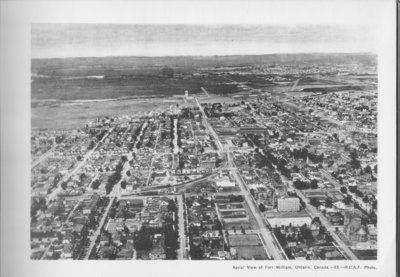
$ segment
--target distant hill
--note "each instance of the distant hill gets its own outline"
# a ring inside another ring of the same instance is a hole
[[[97,57],[75,58],[36,59],[32,59],[32,72],[39,75],[58,76],[77,76],[108,75],[112,76],[130,74],[160,74],[162,68],[166,66],[173,68],[175,72],[190,71],[204,67],[219,67],[260,65],[277,63],[278,64],[330,64],[343,64],[358,63],[368,65],[376,65],[378,57],[374,54],[331,54],[311,53],[309,54],[279,54],[257,55],[213,56],[188,56],[154,57]]]

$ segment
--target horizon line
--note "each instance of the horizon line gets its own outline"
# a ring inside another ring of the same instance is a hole
[[[371,55],[378,56],[378,53],[371,51],[362,51],[360,52],[288,52],[276,53],[244,54],[240,54],[222,55],[218,54],[212,55],[163,55],[147,56],[125,55],[118,55],[112,56],[114,55],[100,56],[81,56],[59,57],[51,57],[35,58],[31,57],[31,60],[40,60],[63,59],[70,59],[91,58],[125,58],[129,57],[136,58],[169,58],[188,57],[186,58],[195,57],[199,57],[203,58],[212,57],[220,57],[255,56],[262,56],[285,55],[313,55],[311,54],[318,55],[352,55]]]

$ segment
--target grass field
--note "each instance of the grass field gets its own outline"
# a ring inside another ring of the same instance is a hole
[[[235,247],[235,248],[237,252],[237,256],[239,260],[253,260],[251,259],[260,260],[264,260],[268,259],[268,257],[263,247],[261,246],[253,246],[249,247],[243,246],[245,247]]]
[[[243,90],[236,82],[245,82],[250,86],[262,88],[273,96],[282,96],[293,87],[293,82],[271,82],[262,74],[240,74],[222,68],[232,66],[236,67],[271,63],[277,61],[284,64],[289,64],[300,61],[307,63],[324,62],[335,60],[339,63],[344,63],[355,60],[368,64],[374,63],[376,57],[369,55],[309,55],[298,54],[290,55],[230,56],[196,57],[111,57],[97,58],[33,59],[31,63],[31,104],[32,128],[72,128],[83,126],[87,121],[98,117],[120,115],[149,111],[157,107],[164,108],[177,103],[187,105],[180,100],[171,98],[175,95],[183,95],[188,90],[190,95],[196,94],[201,98],[204,94],[200,87],[205,88],[211,96],[203,101],[212,102],[231,102],[230,96]],[[333,82],[310,79],[306,78],[299,83],[303,86],[298,86],[297,90],[302,88],[312,91],[316,89],[320,91],[320,87],[314,89],[314,85],[324,84],[323,91],[338,90],[329,87]],[[165,67],[173,68],[175,74],[173,78],[161,75]],[[344,87],[355,87],[362,77],[372,79],[368,76],[360,76],[354,84],[348,84]],[[222,76],[221,71],[229,71],[228,78]],[[101,102],[90,102],[82,100],[113,100]],[[163,99],[170,97],[171,103],[164,103]],[[148,103],[142,100],[148,97]],[[103,76],[103,78],[94,77],[92,76]]]
[[[254,234],[246,234],[244,235],[233,235],[229,236],[229,242],[232,247],[241,246],[258,246],[262,245],[262,243],[258,235]]]
[[[230,246],[236,249],[239,260],[249,260],[253,259],[260,260],[264,260],[268,258],[267,254],[258,235],[254,234],[248,234],[246,235],[230,235],[228,239],[229,239]]]
[[[43,128],[56,129],[71,129],[85,126],[89,120],[94,120],[99,117],[110,116],[133,115],[147,113],[152,110],[163,110],[167,109],[172,105],[182,102],[182,100],[177,100],[177,102],[163,102],[163,99],[150,99],[144,100],[127,99],[123,100],[98,102],[88,102],[68,103],[60,102],[41,104],[31,108],[31,121],[32,129],[39,129]]]

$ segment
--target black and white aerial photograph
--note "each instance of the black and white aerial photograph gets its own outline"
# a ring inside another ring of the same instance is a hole
[[[397,256],[397,125],[398,119],[396,71],[396,0],[339,0],[335,1],[285,0],[141,1],[0,1],[0,198],[0,277],[93,277],[118,276],[163,277],[245,276],[307,277],[320,275],[326,277],[395,277]]]
[[[374,260],[377,256],[377,153],[377,56],[374,48],[376,35],[374,26],[366,26],[270,25],[117,25],[95,24],[32,24],[31,102],[31,259],[50,260],[358,260]]]

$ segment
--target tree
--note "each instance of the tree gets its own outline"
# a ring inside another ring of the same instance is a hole
[[[152,238],[151,234],[148,229],[144,226],[142,226],[140,230],[135,233],[135,235],[134,246],[137,251],[147,251],[151,249],[152,247]]]
[[[244,200],[243,196],[241,195],[229,195],[228,198],[229,196],[229,201],[232,202],[243,202]]]
[[[360,148],[364,149],[364,150],[368,148],[366,144],[365,143],[361,143],[360,146]]]
[[[310,183],[304,181],[298,180],[297,180],[293,182],[293,186],[294,185],[296,189],[302,190],[305,189],[309,189],[310,187]]]
[[[122,189],[126,189],[127,182],[124,180],[122,181],[121,181],[120,185]]]
[[[370,166],[371,165],[367,165],[364,170],[365,173],[368,174],[372,174],[372,170]]]
[[[311,189],[317,189],[318,187],[318,183],[316,179],[312,179],[314,180],[311,180],[310,185]]]
[[[81,182],[86,179],[86,174],[84,173],[82,173],[79,178]]]
[[[361,198],[364,196],[362,192],[361,191],[357,189],[355,192],[356,195]]]
[[[369,199],[367,195],[363,197],[363,201],[364,203],[368,203],[369,201]]]
[[[377,208],[377,200],[374,200],[372,203],[372,208],[376,210]]]
[[[178,209],[175,202],[171,199],[168,201],[168,210],[173,212],[177,213]]]
[[[351,165],[353,169],[359,169],[361,165],[361,162],[357,159],[353,159],[350,161],[350,165]]]
[[[112,207],[109,212],[109,217],[112,219],[114,219],[116,215],[116,208],[114,207]]]
[[[312,233],[311,231],[308,227],[304,226],[300,228],[301,233],[303,238],[308,241],[313,241],[314,239],[313,235],[312,237]]]
[[[310,203],[311,205],[318,208],[321,204],[321,203],[318,199],[314,198],[311,198]]]
[[[68,189],[67,188],[68,183],[66,182],[62,182],[61,184],[61,188],[64,190]]]
[[[323,225],[322,224],[319,217],[314,217],[311,222],[311,224],[318,223],[319,225]]]
[[[351,195],[347,195],[344,199],[343,202],[344,204],[349,205],[350,205],[352,200],[352,196]]]
[[[328,208],[332,208],[333,204],[333,203],[332,199],[328,197],[325,202],[325,206]]]
[[[266,210],[266,208],[264,204],[262,203],[260,203],[259,206],[259,208],[261,212],[265,212]]]
[[[91,186],[93,190],[99,189],[97,188],[99,187],[101,183],[99,179],[97,179],[93,181]]]
[[[356,160],[358,157],[357,152],[354,148],[350,153],[350,157],[352,160]]]
[[[349,190],[351,193],[355,193],[357,189],[357,186],[349,186]]]
[[[348,193],[347,192],[347,188],[343,186],[340,188],[340,191],[344,194]]]
[[[89,150],[93,149],[95,145],[94,141],[91,141],[88,147],[88,151]]]

